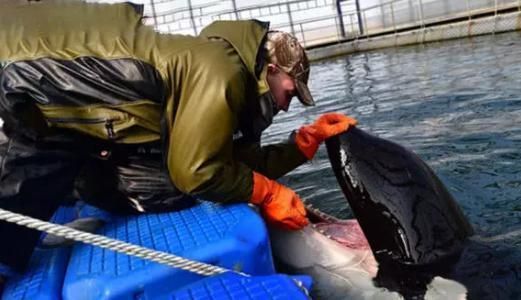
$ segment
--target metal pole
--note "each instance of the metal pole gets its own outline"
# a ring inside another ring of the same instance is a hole
[[[295,36],[295,32],[294,27],[292,16],[289,3],[287,1],[286,3],[287,9],[289,21],[291,29],[291,32],[293,36]]]
[[[155,8],[154,0],[150,0],[150,2],[152,13],[154,23],[154,27],[157,29],[158,24],[157,21],[157,16]]]
[[[363,20],[367,27],[367,25],[366,14],[365,9],[362,14],[363,16]],[[366,34],[367,33],[369,33],[369,30],[366,30]],[[365,34],[365,33],[361,33],[361,34]]]
[[[233,11],[234,11],[235,16],[236,20],[240,20],[239,19],[236,3],[236,0],[232,0]]]
[[[390,3],[391,10],[391,14],[393,26],[393,28],[395,32],[396,35],[396,24],[395,20],[394,9],[393,2]]]
[[[354,34],[353,17],[353,15],[351,14],[349,14],[350,20],[351,30],[351,34]],[[520,1],[521,1],[521,0],[518,0]]]
[[[363,21],[361,15],[360,7],[359,2],[359,0],[355,0],[357,14],[358,20],[359,29],[360,33],[359,35],[363,35],[364,34]]]
[[[499,1],[495,0],[495,12],[494,25],[494,29],[493,34],[495,34],[497,25],[497,20],[498,6],[498,2]]]
[[[302,25],[302,23],[299,23],[300,33],[301,31],[302,40],[301,40],[303,44],[304,47],[306,47],[306,41],[303,28]]]
[[[421,21],[422,33],[422,41],[420,42],[424,43],[425,39],[425,23],[423,9],[423,5],[422,0],[418,0],[419,4],[419,9]]]
[[[470,8],[469,4],[469,0],[465,0],[466,4],[467,11],[469,22],[471,19]]]
[[[425,23],[424,20],[423,7],[422,0],[418,0],[419,4],[419,10],[421,22],[421,26],[423,27]]]
[[[194,35],[197,35],[197,29],[194,18],[192,6],[191,0],[188,0],[188,6],[189,10],[190,18],[194,32]]]
[[[466,4],[467,11],[468,17],[468,23],[467,28],[468,26],[468,31],[469,35],[471,35],[472,29],[471,15],[470,11],[469,0],[465,0]]]
[[[343,0],[336,0],[336,6],[339,22],[338,22],[340,29],[341,36],[344,40],[346,38],[346,34],[345,32],[343,18],[342,14],[341,1]]]
[[[383,28],[385,29],[386,27],[386,22],[385,5],[387,3],[381,3],[379,8],[380,8],[381,23]]]

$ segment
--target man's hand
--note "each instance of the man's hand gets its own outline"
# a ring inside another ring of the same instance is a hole
[[[355,119],[339,113],[327,113],[320,116],[313,124],[302,126],[298,131],[295,138],[295,142],[300,150],[309,160],[313,158],[317,151],[320,144],[321,143],[328,138],[346,131],[351,127],[356,125],[358,123]]]
[[[252,196],[250,202],[259,206],[261,212],[267,223],[268,223],[283,229],[296,230],[300,229],[306,226],[309,222],[306,216],[305,208],[299,196],[292,190],[258,173],[253,172],[254,180],[254,184]]]

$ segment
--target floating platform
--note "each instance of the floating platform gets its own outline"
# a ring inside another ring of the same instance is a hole
[[[150,248],[252,275],[252,277],[244,277],[232,272],[210,277],[206,277],[94,246],[77,243],[73,246],[54,249],[38,249],[34,252],[30,266],[27,272],[8,281],[2,299],[87,299],[91,300],[106,299],[241,299],[241,294],[248,299],[306,299],[304,294],[289,276],[276,274],[272,257],[267,230],[261,218],[252,208],[245,204],[220,205],[202,200],[198,205],[178,212],[129,216],[113,216],[97,233],[105,236]],[[82,216],[96,217],[97,210],[84,206]],[[107,212],[99,211],[101,217],[107,221]],[[64,223],[67,217],[57,222]],[[63,207],[58,214],[64,214]],[[305,282],[310,283],[309,277]]]

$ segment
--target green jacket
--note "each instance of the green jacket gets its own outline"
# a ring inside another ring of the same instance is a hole
[[[256,21],[218,21],[204,29],[198,37],[156,33],[151,27],[143,25],[141,16],[132,5],[125,4],[43,3],[31,3],[0,5],[0,115],[7,125],[29,128],[39,135],[66,129],[116,143],[134,144],[162,140],[165,158],[172,182],[182,192],[216,201],[248,201],[252,192],[252,169],[276,179],[307,160],[292,142],[260,147],[260,133],[256,121],[265,117],[261,112],[258,96],[269,90],[266,80],[266,67],[262,65],[261,45],[268,29],[266,24]]]

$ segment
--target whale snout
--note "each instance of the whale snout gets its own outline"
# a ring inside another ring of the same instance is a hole
[[[396,262],[408,265],[426,265],[441,261],[451,256],[457,256],[462,250],[467,239],[474,231],[455,200],[431,168],[415,153],[395,143],[369,134],[358,128],[353,128],[348,131],[327,140],[326,144],[331,164],[338,182],[376,257],[379,262]]]

